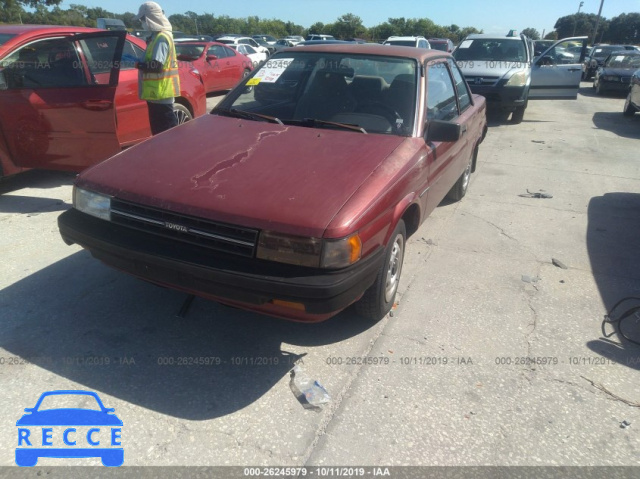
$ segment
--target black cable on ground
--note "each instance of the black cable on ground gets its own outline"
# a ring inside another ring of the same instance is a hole
[[[617,322],[617,329],[621,337],[634,344],[640,345],[640,342],[630,338],[624,333],[622,326],[622,322],[633,315],[640,310],[640,305],[635,306],[627,310],[621,315],[614,319],[611,316],[618,306],[624,302],[630,300],[636,300],[640,301],[640,297],[626,297],[617,302],[605,316],[602,325],[602,333],[607,338],[615,334],[615,325]],[[605,324],[614,324],[614,332],[607,334],[605,331]]]

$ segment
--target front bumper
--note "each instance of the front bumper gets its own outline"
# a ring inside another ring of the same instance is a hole
[[[151,282],[232,305],[289,319],[310,322],[324,320],[336,314],[360,298],[373,283],[384,259],[384,248],[380,248],[352,266],[339,270],[327,270],[290,265],[220,253],[207,248],[162,237],[102,220],[72,209],[59,216],[58,223],[62,238],[68,244],[76,243],[90,251],[93,256],[110,266]],[[292,307],[282,306],[282,302],[293,303]]]
[[[621,81],[611,81],[603,80],[601,77],[599,80],[600,87],[602,91],[616,92],[625,93],[625,94],[629,92],[629,87],[630,83]]]
[[[472,93],[480,95],[485,97],[487,101],[487,107],[493,109],[501,109],[507,111],[512,111],[521,106],[526,105],[527,101],[529,86],[511,87],[513,86],[480,86],[469,84]]]

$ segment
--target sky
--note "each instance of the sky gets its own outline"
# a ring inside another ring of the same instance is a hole
[[[158,0],[167,15],[179,14],[191,11],[201,14],[210,13],[216,16],[227,16],[239,18],[257,16],[263,19],[278,19],[295,23],[307,28],[315,22],[333,23],[342,15],[349,13],[359,16],[367,28],[384,22],[389,18],[429,18],[439,25],[455,24],[461,27],[472,26],[481,29],[486,33],[506,33],[512,29],[519,31],[529,27],[534,28],[540,33],[552,31],[556,21],[560,17],[577,13],[580,0],[538,0],[534,1],[512,0],[452,0],[446,1],[390,0],[217,0]],[[100,7],[115,13],[136,12],[143,0],[64,0],[60,6],[66,10],[72,3],[91,7]],[[640,12],[640,0],[604,0],[602,15],[609,19],[623,13]],[[585,0],[580,12],[597,14],[602,0]]]

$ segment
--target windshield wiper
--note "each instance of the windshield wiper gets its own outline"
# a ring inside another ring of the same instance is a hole
[[[313,127],[318,126],[328,126],[346,129],[353,131],[357,131],[362,133],[367,134],[366,130],[358,125],[335,122],[317,119],[311,118],[305,118],[299,122],[303,126],[309,126]]]
[[[228,116],[236,117],[245,118],[256,120],[264,120],[284,126],[283,122],[279,118],[254,112],[246,111],[232,108],[230,109],[221,109],[215,110],[215,112],[222,113]]]

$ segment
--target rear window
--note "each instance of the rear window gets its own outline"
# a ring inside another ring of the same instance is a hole
[[[416,41],[414,40],[401,40],[403,41],[397,40],[391,40],[393,41],[388,41],[384,43],[387,45],[400,46],[404,46],[415,47],[416,45]]]
[[[431,48],[434,49],[442,51],[447,51],[447,43],[440,42],[436,43],[432,41],[429,43],[431,44]]]

